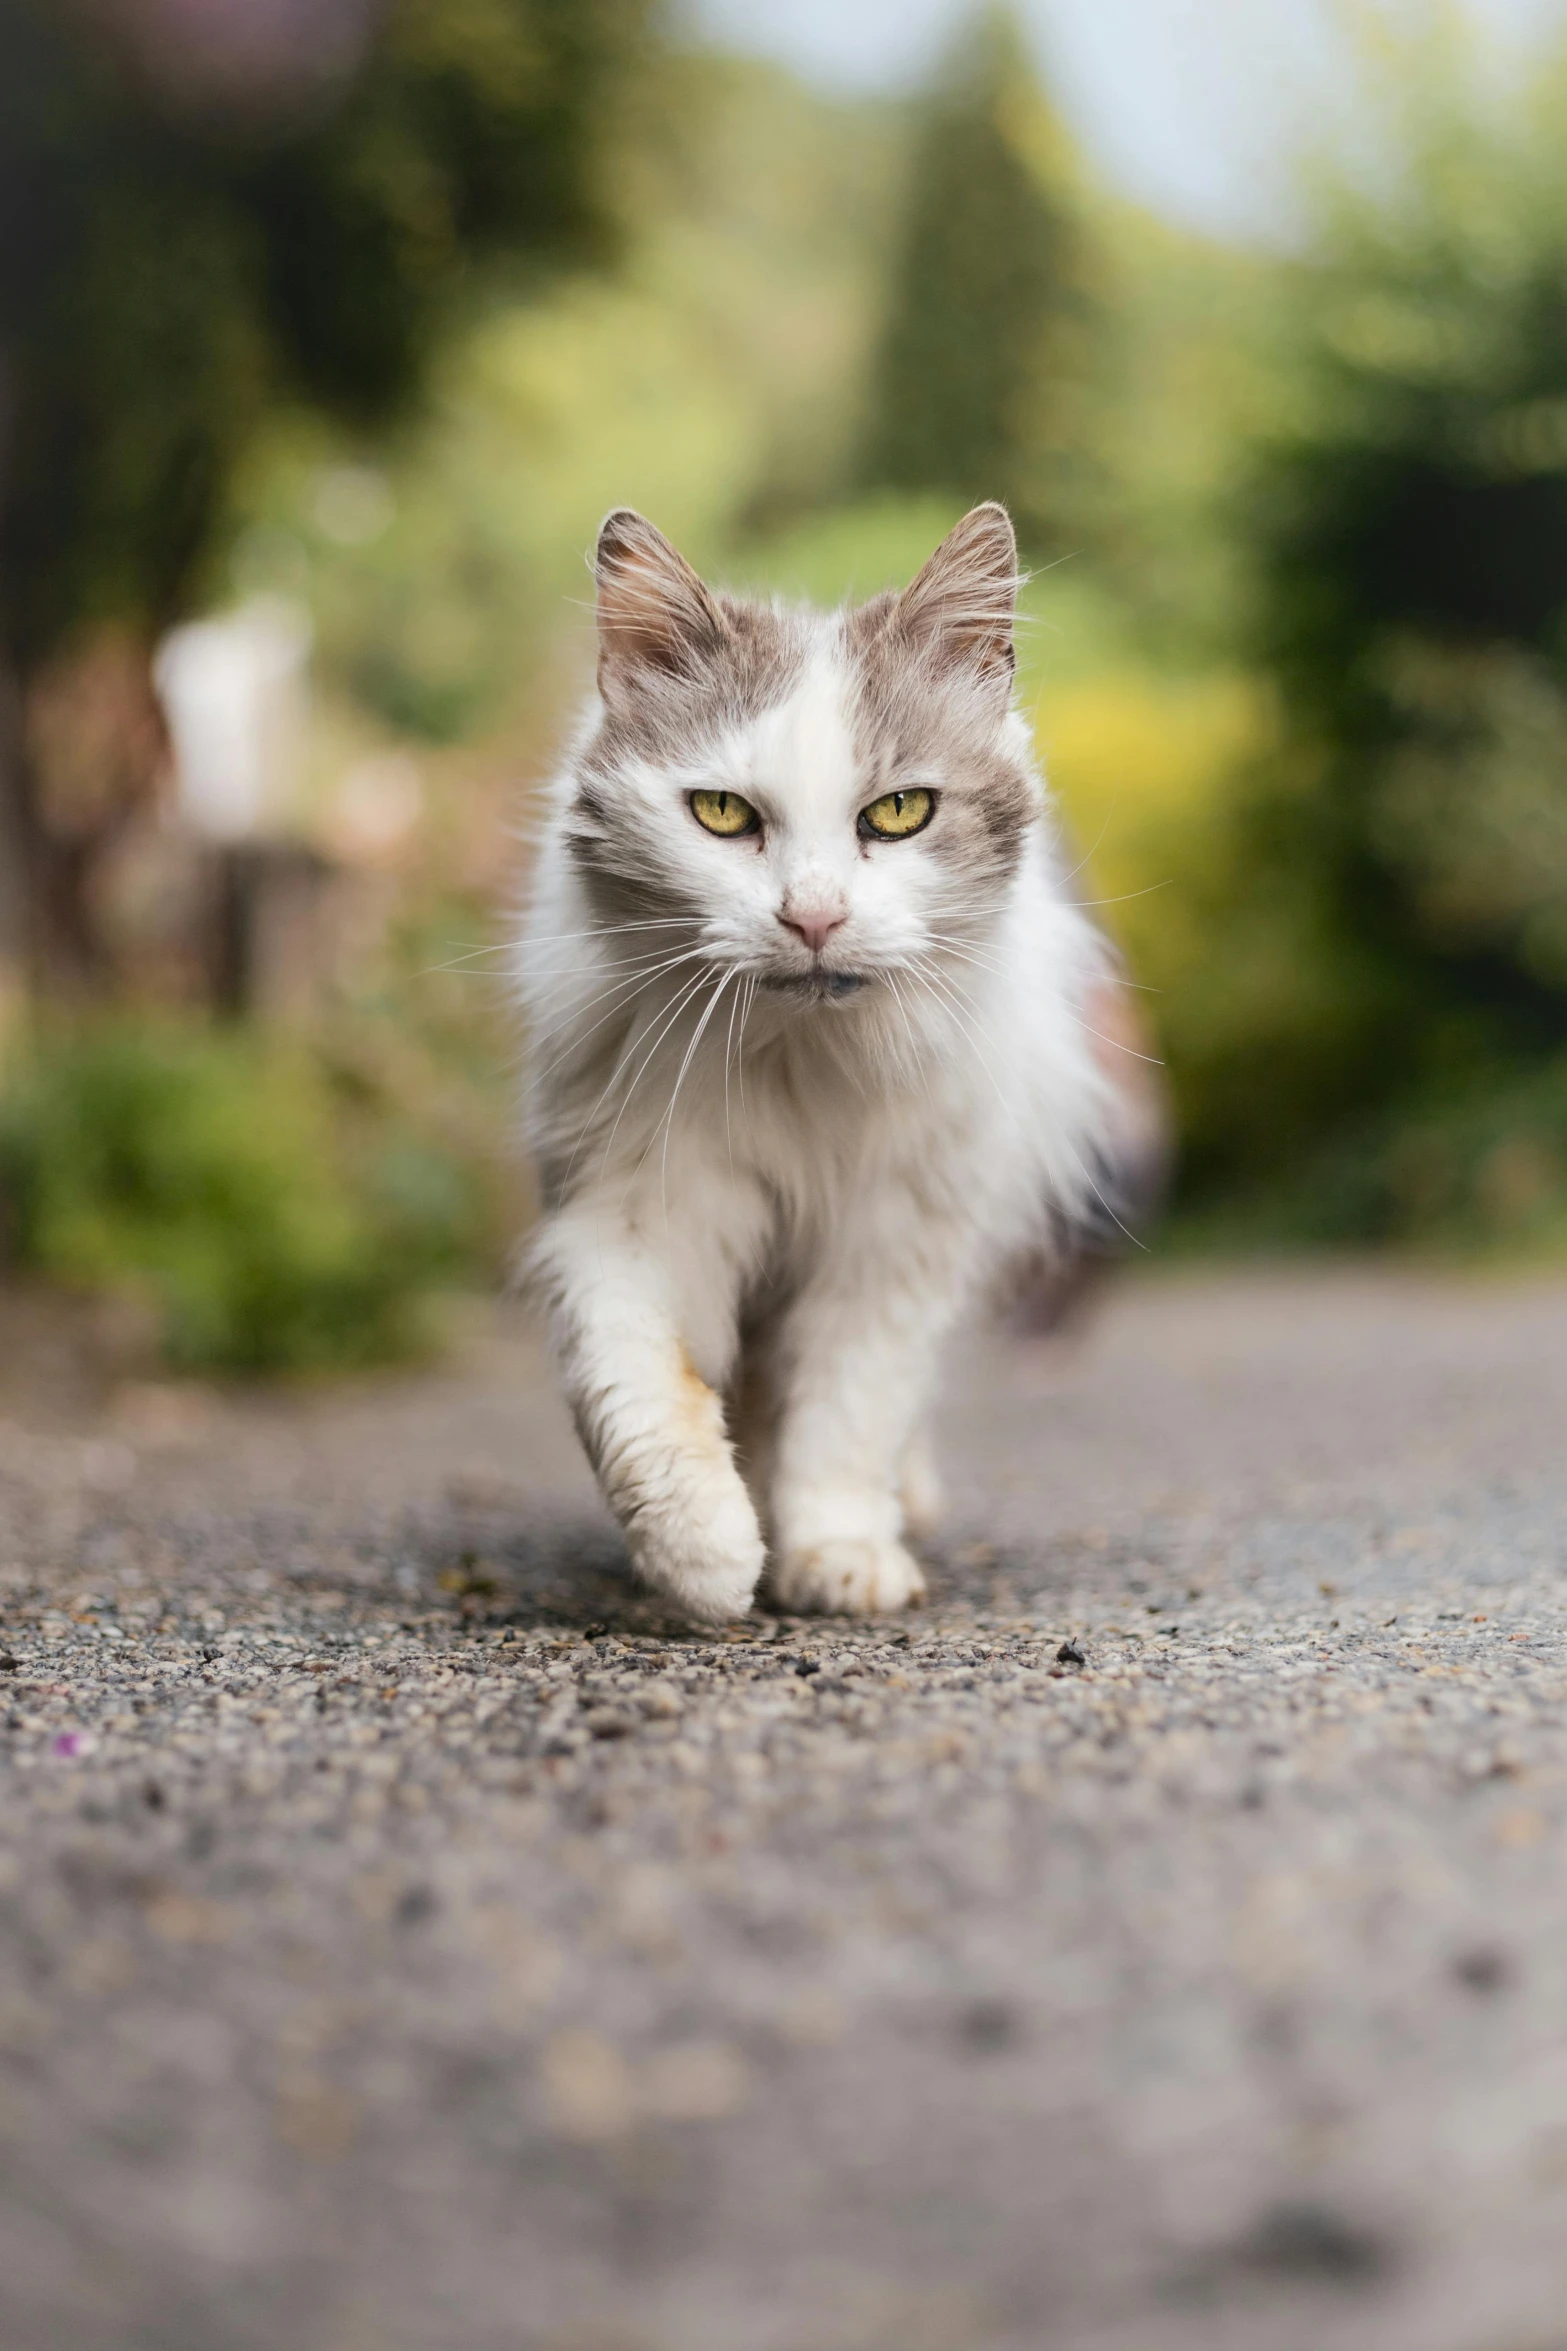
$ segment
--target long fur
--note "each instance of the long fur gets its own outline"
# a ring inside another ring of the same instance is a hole
[[[898,1607],[922,1588],[905,1536],[906,1503],[930,1501],[922,1444],[942,1342],[967,1303],[1010,1262],[1033,1259],[1099,1213],[1118,1113],[1091,1012],[1109,977],[1104,941],[1072,898],[1027,729],[1011,702],[1015,545],[1002,508],[970,514],[903,595],[829,613],[754,604],[711,592],[647,521],[622,509],[607,520],[599,544],[600,687],[557,778],[516,967],[531,1041],[527,1120],[547,1205],[531,1258],[576,1423],[641,1573],[695,1615],[716,1619],[747,1609],[764,1572],[783,1605],[861,1611]],[[898,789],[935,792],[933,820],[908,840],[866,839],[859,813]],[[737,792],[759,812],[760,830],[734,839],[704,832],[689,803],[701,789]]]

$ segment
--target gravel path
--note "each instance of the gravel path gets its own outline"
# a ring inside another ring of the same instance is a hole
[[[919,1616],[859,1626],[761,1618],[718,1639],[682,1634],[628,1587],[525,1327],[485,1331],[445,1373],[278,1403],[129,1387],[96,1409],[34,1344],[0,1368],[0,2333],[6,2351],[1483,2351],[1567,2346],[1567,1288],[1346,1272],[1128,1282],[1080,1342],[995,1341],[964,1366],[947,1427],[954,1519]]]

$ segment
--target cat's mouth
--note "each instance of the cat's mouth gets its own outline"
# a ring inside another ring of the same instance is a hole
[[[806,1002],[839,1002],[851,998],[869,983],[870,975],[836,970],[814,970],[808,973],[767,975],[762,983],[770,990]]]

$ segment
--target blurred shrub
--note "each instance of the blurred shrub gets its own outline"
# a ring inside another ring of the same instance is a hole
[[[1254,1041],[1318,1126],[1364,1170],[1362,1238],[1409,1223],[1375,1171],[1391,1165],[1373,1133],[1428,1133],[1445,1103],[1466,1135],[1489,1091],[1499,1104],[1567,1047],[1567,82],[1549,73],[1493,121],[1462,77],[1463,58],[1427,56],[1390,99],[1373,188],[1336,197],[1311,260],[1291,273],[1286,412],[1262,446],[1236,520],[1257,584],[1250,638],[1279,687],[1285,747],[1258,795],[1246,864],[1216,939],[1244,924],[1244,903],[1286,896],[1312,909],[1311,975],[1325,973],[1347,1004],[1332,1058],[1257,1006]],[[1264,1089],[1251,1110],[1240,1096],[1213,1174],[1291,1184],[1301,1138]]]
[[[1273,683],[1242,671],[1189,676],[1127,664],[1079,679],[1044,700],[1038,731],[1045,763],[1088,871],[1101,920],[1124,947],[1169,1068],[1180,1120],[1183,1171],[1175,1234],[1186,1243],[1429,1245],[1467,1251],[1567,1248],[1567,1055],[1497,1051],[1490,1007],[1431,997],[1417,968],[1391,972],[1382,935],[1350,931],[1308,844],[1322,789],[1320,751],[1293,742]],[[1429,889],[1452,894],[1452,920],[1496,922],[1524,907],[1542,961],[1554,943],[1564,899],[1541,879],[1549,862],[1519,856],[1507,817],[1516,801],[1540,800],[1539,828],[1560,821],[1567,795],[1536,739],[1554,725],[1554,710],[1504,664],[1494,691],[1517,696],[1505,726],[1522,738],[1513,767],[1495,747],[1442,777],[1455,796],[1448,823],[1425,838]],[[1394,1006],[1421,1049],[1403,1069],[1390,1073],[1385,1028]]]
[[[743,520],[748,535],[839,493],[860,424],[859,382],[880,307],[879,271],[894,204],[899,137],[887,109],[824,100],[772,67],[697,54],[663,59],[644,87],[650,125],[615,148],[616,208],[631,226],[614,275],[582,275],[485,310],[440,353],[429,426],[380,450],[380,509],[346,530],[331,487],[366,452],[297,415],[279,416],[241,485],[235,585],[303,597],[317,622],[318,674],[328,688],[378,725],[439,745],[481,736],[586,677],[557,659],[562,631],[582,627],[590,584],[583,560],[606,508],[630,500],[654,517],[698,563],[722,563]]]
[[[471,1174],[361,1084],[347,1083],[312,1051],[234,1034],[107,1022],[50,1037],[13,1073],[0,1101],[0,1186],[14,1259],[23,1267],[82,1290],[144,1298],[156,1311],[165,1358],[180,1369],[255,1374],[347,1367],[407,1355],[427,1343],[430,1292],[471,1264],[482,1222]]]
[[[1283,762],[1277,701],[1266,680],[1242,672],[1170,673],[1125,660],[1042,698],[1038,728],[1044,761],[1084,868],[1079,885],[1125,954],[1169,1068],[1180,1121],[1184,1187],[1189,1194],[1268,1173],[1281,1150],[1306,1148],[1318,1126],[1323,1092],[1364,1048],[1352,973],[1325,934],[1308,876],[1259,855],[1260,798],[1276,789]]]
[[[156,630],[185,608],[222,524],[235,469],[279,393],[293,393],[360,424],[398,413],[421,386],[482,261],[572,262],[602,255],[614,238],[603,147],[625,72],[650,39],[642,0],[403,0],[354,14],[373,35],[366,46],[334,39],[330,10],[270,12],[277,74],[245,73],[244,9],[206,10],[208,40],[232,47],[233,85],[201,86],[202,40],[178,37],[177,19],[159,8],[58,7],[49,0],[0,0],[0,318],[7,346],[9,462],[0,522],[0,639],[23,670],[85,623],[106,618]]]
[[[1567,1255],[1567,1055],[1534,1068],[1494,1069],[1459,1093],[1446,1083],[1363,1118],[1301,1156],[1293,1172],[1243,1197],[1193,1205],[1177,1220],[1176,1239],[1183,1246],[1410,1246],[1463,1256],[1501,1259]]]

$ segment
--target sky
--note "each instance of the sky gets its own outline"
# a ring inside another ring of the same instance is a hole
[[[1335,124],[1348,110],[1348,79],[1333,23],[1348,11],[1335,0],[1019,0],[1052,87],[1089,154],[1129,194],[1180,221],[1228,237],[1268,236],[1288,229],[1295,159],[1331,144]],[[731,47],[779,58],[825,89],[845,92],[898,90],[916,85],[965,11],[966,0],[687,0],[687,15]],[[1553,38],[1567,40],[1567,0],[1470,0],[1468,12],[1491,39],[1500,73]],[[1441,0],[1384,0],[1389,12],[1418,27],[1438,17]]]

